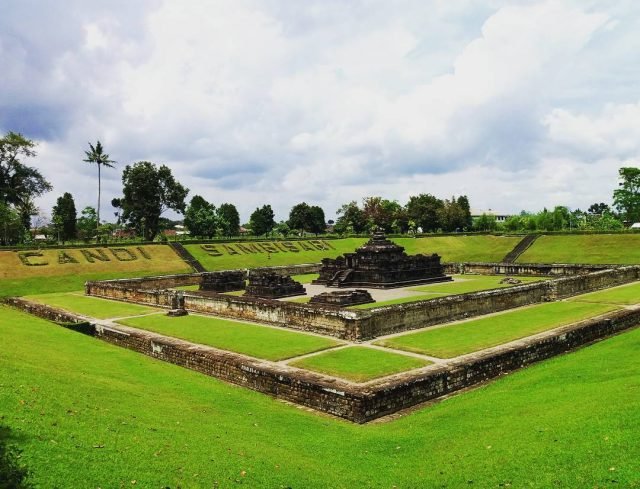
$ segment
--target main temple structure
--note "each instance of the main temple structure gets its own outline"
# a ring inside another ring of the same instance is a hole
[[[312,283],[333,287],[390,288],[402,287],[437,282],[449,281],[453,279],[444,274],[440,256],[436,254],[428,256],[420,254],[409,256],[404,251],[404,247],[398,245],[387,239],[383,232],[376,232],[370,240],[353,253],[347,253],[334,259],[326,258],[322,260],[322,266],[317,279]]]

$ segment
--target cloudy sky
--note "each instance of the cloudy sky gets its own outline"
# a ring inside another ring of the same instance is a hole
[[[563,205],[585,208],[595,201],[610,202],[619,167],[640,164],[640,1],[365,0],[106,0],[0,0],[0,132],[18,131],[39,142],[39,156],[31,161],[56,187],[37,203],[47,211],[62,192],[71,191],[79,207],[96,204],[97,168],[82,162],[88,142],[100,139],[118,167],[103,172],[103,217],[111,218],[109,201],[120,193],[121,168],[141,159],[168,165],[183,184],[214,203],[231,202],[237,204],[244,222],[255,207],[270,202],[278,219],[285,219],[291,206],[301,201],[322,206],[330,219],[341,203],[376,194],[405,203],[409,195],[429,192],[442,198],[467,193],[474,208],[514,212]]]

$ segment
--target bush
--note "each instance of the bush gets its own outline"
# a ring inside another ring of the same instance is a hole
[[[24,467],[19,465],[18,461],[21,451],[14,446],[7,443],[10,437],[10,430],[6,427],[0,426],[0,489],[27,489],[31,487],[26,481],[28,474],[28,470]]]

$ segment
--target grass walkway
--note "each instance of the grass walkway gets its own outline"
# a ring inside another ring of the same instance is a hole
[[[582,295],[569,299],[571,302],[584,302],[605,303],[621,305],[629,305],[640,304],[640,283],[637,282],[630,284]]]
[[[356,382],[365,382],[380,377],[429,365],[431,362],[417,358],[360,346],[355,346],[322,353],[291,362],[292,366],[327,374]]]
[[[440,358],[450,358],[495,346],[544,331],[592,317],[614,310],[617,306],[572,302],[554,302],[535,306],[441,327],[427,329],[423,331],[392,337],[374,342],[374,344],[428,355]]]
[[[140,305],[85,296],[83,290],[69,293],[56,293],[25,296],[24,298],[31,301],[56,307],[72,313],[75,313],[100,319],[114,318],[146,314],[160,310],[154,308]]]
[[[517,259],[517,263],[581,263],[604,264],[640,264],[640,234],[614,234],[604,235],[545,235],[540,237]]]
[[[192,315],[180,317],[169,317],[161,315],[148,316],[121,320],[118,323],[214,347],[263,359],[275,361],[293,357],[336,346],[341,342],[332,339],[323,337],[252,324],[211,317]]]
[[[0,423],[11,429],[35,487],[282,487],[309,488],[522,487],[544,489],[555,487],[640,487],[640,365],[636,359],[640,346],[640,329],[630,331],[567,355],[560,356],[499,379],[487,385],[424,408],[387,424],[356,425],[294,407],[263,395],[81,335],[5,307],[0,309],[0,336],[12,347],[0,349]]]

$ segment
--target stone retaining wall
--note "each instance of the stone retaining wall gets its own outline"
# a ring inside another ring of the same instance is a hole
[[[593,341],[640,324],[640,310],[625,310],[596,319],[582,322],[516,342],[457,359],[446,364],[426,367],[417,371],[392,376],[364,384],[355,384],[285,366],[240,355],[124,326],[110,327],[91,324],[91,333],[99,339],[126,348],[242,386],[359,423],[363,423],[488,380],[505,373],[570,350]],[[43,317],[58,315],[55,311],[46,312],[47,306],[31,307],[25,300],[9,302],[15,306]],[[77,316],[76,321],[84,320]]]
[[[462,262],[458,263],[443,263],[446,274],[470,274],[493,275],[521,275],[544,276],[568,276],[581,275],[607,269],[617,268],[621,265],[564,264],[529,264],[507,263]]]

